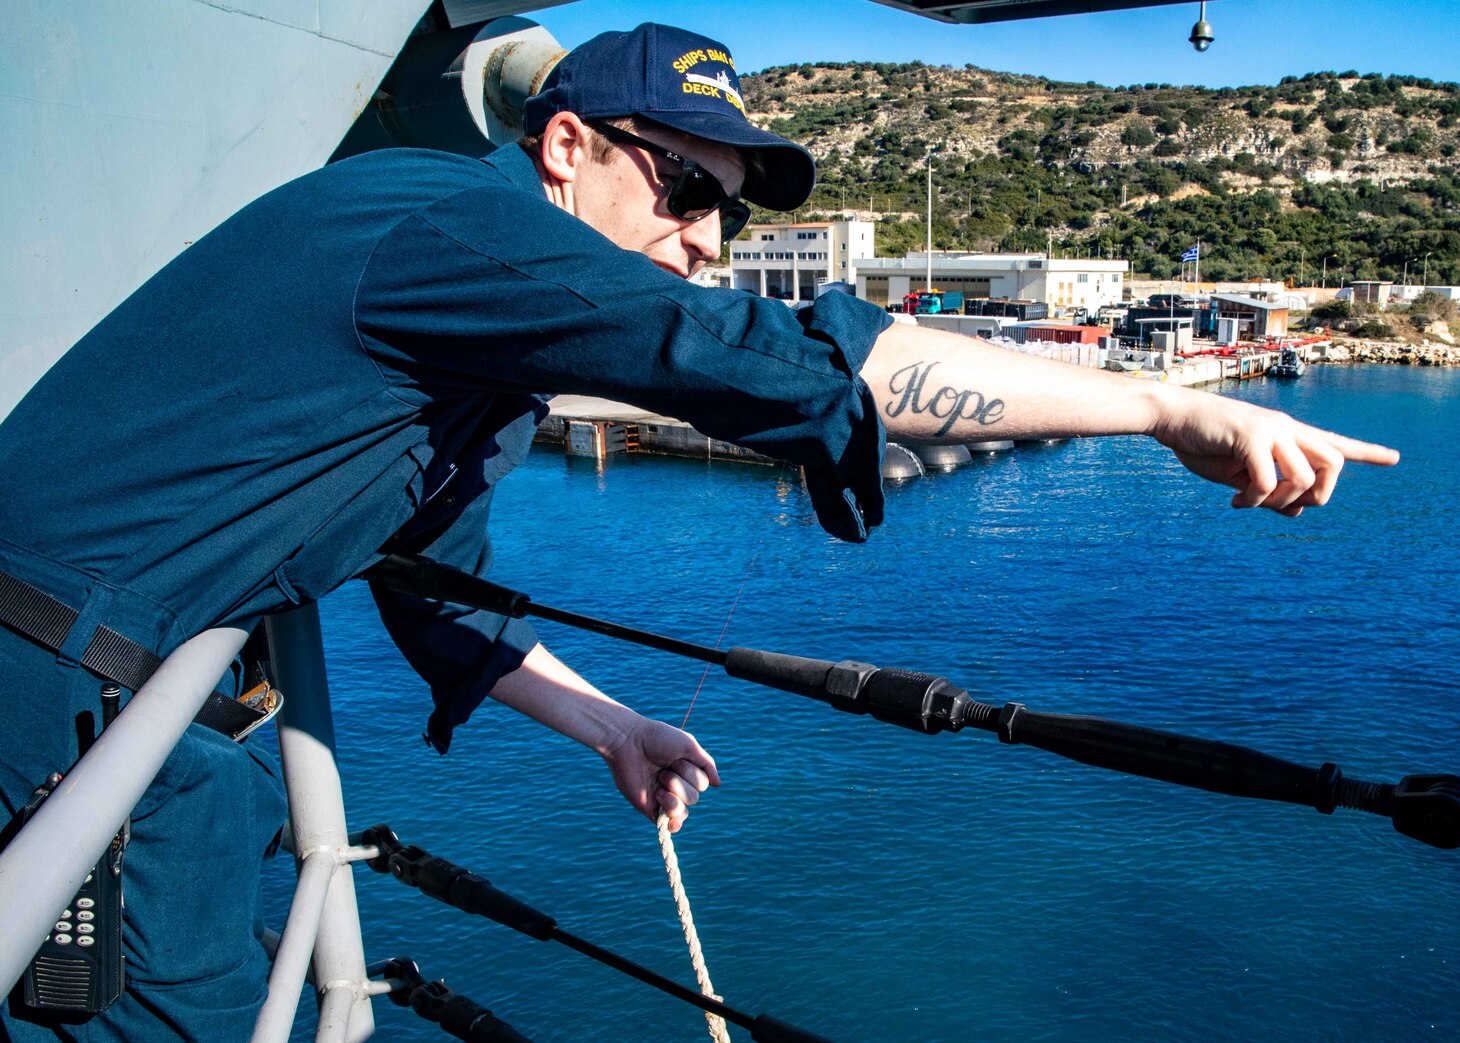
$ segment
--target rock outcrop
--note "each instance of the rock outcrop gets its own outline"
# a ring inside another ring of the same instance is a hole
[[[1417,345],[1391,341],[1335,337],[1326,357],[1316,358],[1313,362],[1334,364],[1355,363],[1375,363],[1447,367],[1460,365],[1460,348],[1426,340]]]

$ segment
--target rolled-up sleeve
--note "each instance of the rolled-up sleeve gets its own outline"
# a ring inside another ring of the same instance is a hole
[[[533,628],[524,620],[420,598],[389,589],[377,582],[370,582],[371,590],[386,629],[413,669],[429,684],[434,706],[427,723],[426,738],[439,753],[447,752],[454,729],[467,720],[503,676],[517,669],[539,640]],[[416,550],[431,558],[485,578],[491,557],[486,521],[490,497],[482,496],[467,507],[448,529]]]
[[[882,519],[881,464],[883,433],[873,398],[858,373],[889,318],[881,309],[844,294],[828,293],[801,311],[739,291],[697,287],[656,267],[645,256],[618,248],[584,223],[528,191],[505,184],[462,191],[408,217],[381,241],[361,279],[354,314],[362,346],[401,395],[471,394],[492,391],[583,394],[609,398],[689,422],[702,432],[802,466],[818,517],[828,533],[858,542]]]

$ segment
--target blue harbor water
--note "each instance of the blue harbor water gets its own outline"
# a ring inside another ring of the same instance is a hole
[[[1259,380],[1220,389],[1404,451],[1397,469],[1348,468],[1333,505],[1295,519],[1227,509],[1223,490],[1186,477],[1168,453],[1144,439],[1093,440],[1027,448],[888,490],[888,521],[864,547],[824,537],[792,473],[754,466],[633,457],[597,465],[538,448],[494,503],[495,578],[543,602],[683,637],[932,671],[988,701],[1095,715],[1248,745],[1303,764],[1337,761],[1348,776],[1391,783],[1403,774],[1460,770],[1460,546],[1460,373],[1425,368],[1315,368],[1296,383]],[[709,672],[687,725],[716,757],[726,783],[697,808],[676,844],[715,985],[730,1003],[846,1041],[1244,1039],[1395,1041],[1460,1039],[1460,854],[1422,847],[1375,816],[1236,800],[1099,771],[977,732],[925,737]],[[350,584],[322,605],[351,828],[388,821],[403,839],[468,866],[584,937],[693,984],[652,826],[627,809],[595,755],[488,701],[441,759],[420,738],[430,699],[383,634],[363,584]],[[538,1041],[705,1039],[701,1014],[571,952],[462,915],[363,869],[356,871],[370,959],[406,955]],[[680,723],[701,681],[702,665],[539,622],[544,642],[603,689],[648,714]],[[408,1041],[446,1037],[380,999],[380,1039]],[[276,923],[292,872],[281,858],[266,878]]]

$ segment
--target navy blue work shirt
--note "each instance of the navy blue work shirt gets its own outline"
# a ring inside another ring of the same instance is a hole
[[[888,318],[878,307],[834,293],[801,312],[741,292],[695,287],[616,245],[546,199],[534,164],[512,146],[483,160],[421,150],[387,150],[356,157],[300,178],[257,200],[185,251],[93,329],[36,386],[0,427],[0,566],[82,611],[62,654],[78,659],[96,624],[105,624],[164,655],[196,633],[317,599],[396,549],[419,552],[483,575],[490,564],[487,518],[493,486],[524,458],[552,393],[594,394],[681,418],[706,433],[804,466],[818,518],[837,537],[860,541],[881,518],[882,429],[869,390],[856,375]],[[526,622],[412,599],[376,587],[374,594],[390,635],[433,691],[428,737],[444,752],[452,731],[537,642]]]

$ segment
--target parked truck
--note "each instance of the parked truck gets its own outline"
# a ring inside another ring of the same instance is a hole
[[[961,292],[927,289],[908,293],[904,298],[904,312],[908,314],[928,314],[961,313],[964,302],[964,296]]]

